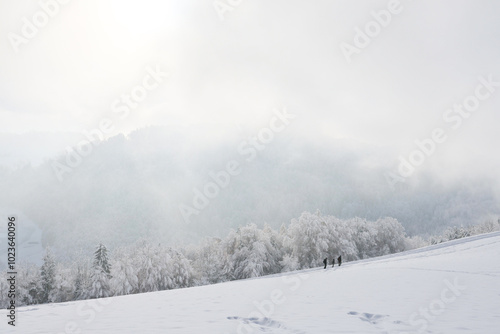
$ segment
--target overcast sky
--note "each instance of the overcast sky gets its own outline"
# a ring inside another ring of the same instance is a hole
[[[499,121],[500,87],[455,129],[443,120],[445,111],[474,93],[481,77],[500,81],[500,4],[496,1],[400,1],[390,19],[371,40],[368,46],[361,48],[347,60],[340,46],[345,43],[355,46],[356,30],[374,26],[373,12],[388,11],[389,1],[295,1],[244,0],[222,13],[213,4],[229,6],[227,1],[146,0],[136,1],[73,0],[53,7],[54,1],[0,1],[0,134],[22,134],[30,131],[75,132],[94,130],[104,118],[111,119],[115,129],[112,134],[125,133],[149,125],[171,125],[203,130],[217,138],[248,128],[266,126],[274,108],[285,107],[298,118],[291,131],[310,139],[347,138],[392,149],[395,163],[399,155],[408,156],[416,147],[413,141],[430,137],[434,127],[444,128],[447,138],[429,162],[444,174],[463,175],[486,173],[497,176],[500,165],[496,148],[500,140]],[[142,83],[152,69],[169,74],[126,116],[113,112],[113,103]],[[36,19],[41,26],[34,32],[25,26]],[[52,16],[41,14],[41,3],[47,3]],[[61,141],[69,139],[61,134]]]

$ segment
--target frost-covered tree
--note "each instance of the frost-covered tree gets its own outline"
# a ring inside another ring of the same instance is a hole
[[[285,250],[283,242],[284,237],[282,233],[273,229],[267,224],[265,224],[262,233],[262,238],[267,246],[268,256],[271,262],[270,268],[271,269],[264,274],[271,274],[278,273],[282,271],[281,261],[282,261],[285,254]]]
[[[500,230],[500,219],[489,219],[481,223],[471,227],[470,230],[471,235],[475,235],[484,233],[488,233]]]
[[[271,241],[271,235],[257,228],[256,224],[251,224],[240,228],[236,231],[232,230],[224,242],[226,251],[228,255],[228,261],[225,269],[232,273],[233,279],[239,279],[255,277],[277,272],[281,270],[277,256],[278,252],[274,247]]]
[[[39,267],[32,264],[23,264],[18,266],[18,292],[16,297],[20,305],[26,305],[39,304],[41,301],[42,292],[41,277]]]
[[[419,248],[424,247],[429,245],[429,242],[424,240],[421,236],[417,235],[418,236],[407,237],[405,240],[405,250],[410,250]]]
[[[177,288],[175,280],[176,278],[174,274],[175,267],[174,262],[173,255],[174,251],[170,248],[164,248],[159,245],[155,250],[158,257],[156,261],[158,264],[159,273],[157,281],[158,289],[160,290],[164,290]]]
[[[298,219],[293,219],[287,231],[284,240],[285,246],[290,249],[289,254],[298,259],[300,268],[307,268],[319,265],[324,257],[327,257],[329,262],[340,255],[347,261],[387,254],[401,251],[405,249],[405,233],[401,224],[393,218],[386,218],[373,222],[358,217],[346,220],[339,219],[332,216],[323,216],[318,212],[314,214],[305,211]]]
[[[80,259],[80,261],[74,265],[72,269],[73,283],[73,288],[72,290],[73,296],[72,300],[82,300],[91,298],[90,292],[92,284],[91,277],[92,267],[91,263],[89,259]]]
[[[181,253],[171,248],[167,250],[168,257],[164,257],[169,260],[168,270],[163,275],[170,277],[170,284],[166,286],[169,289],[189,287],[189,286],[193,285],[194,279],[194,275],[192,266],[189,260]]]
[[[467,237],[471,235],[470,230],[464,227],[460,227],[454,226],[446,229],[444,233],[443,238],[445,240],[453,240],[462,238]]]
[[[232,276],[231,272],[225,270],[229,268],[226,264],[228,256],[224,247],[223,246],[223,241],[218,238],[207,238],[197,247],[192,247],[188,252],[188,257],[192,262],[196,277],[197,284],[201,285],[218,283],[230,280]]]
[[[7,281],[7,271],[0,271],[0,309],[8,308],[10,300],[8,297],[9,285]]]
[[[111,280],[111,284],[113,295],[126,295],[138,292],[139,289],[138,284],[138,279],[136,269],[133,264],[133,260],[129,252],[123,249],[120,250],[115,253],[121,255],[119,256],[116,255],[111,268],[112,279]]]
[[[91,284],[89,294],[89,298],[97,298],[108,297],[111,295],[110,280],[111,278],[109,261],[106,248],[103,244],[99,244],[94,254],[94,260],[91,273]]]
[[[363,259],[371,257],[376,256],[377,252],[376,246],[376,242],[375,238],[377,233],[374,225],[366,220],[358,217],[348,220],[348,225],[353,231],[351,235],[356,246],[357,250],[357,258]]]
[[[341,254],[345,262],[358,259],[357,248],[353,238],[354,230],[350,225],[348,221],[342,220],[332,216],[326,216],[322,219],[327,223],[328,243],[328,248],[329,262],[332,258],[336,258]]]
[[[108,275],[110,275],[110,267],[107,248],[101,243],[102,244],[99,244],[94,254],[94,262],[93,264],[94,268],[97,268]]]
[[[406,246],[406,235],[403,227],[395,218],[385,217],[387,218],[378,219],[374,224],[376,231],[375,242],[376,246],[376,254],[377,256],[395,253],[404,251]]]
[[[329,241],[329,236],[327,224],[323,218],[318,215],[305,212],[297,219],[293,218],[288,230],[292,251],[292,255],[298,259],[301,268],[309,268],[318,266],[327,255],[328,257]]]
[[[134,258],[134,264],[137,268],[138,286],[138,292],[148,292],[160,290],[161,282],[161,270],[162,272],[161,256],[158,247],[154,247],[145,241],[140,242],[142,243],[136,245],[135,257]]]
[[[40,271],[41,275],[41,285],[42,291],[41,289],[40,303],[48,303],[53,302],[51,295],[52,291],[55,287],[56,267],[55,261],[51,252],[50,248],[46,248],[46,253],[43,259],[44,262],[42,266]]]
[[[64,302],[73,300],[74,292],[74,280],[75,282],[74,274],[71,268],[67,268],[60,264],[56,265],[56,274],[54,280],[54,285],[49,297],[52,302]]]
[[[181,253],[169,247],[165,247],[160,245],[152,246],[147,241],[142,241],[136,245],[134,252],[135,256],[133,260],[134,266],[137,268],[138,292],[147,292],[156,291],[179,288],[190,286],[194,284],[194,275],[192,266],[188,259]]]
[[[298,259],[294,256],[290,254],[285,254],[283,258],[280,262],[280,264],[282,268],[281,272],[286,272],[298,270],[300,266]]]
[[[46,302],[56,302],[189,287],[198,284],[210,284],[235,279],[241,279],[318,266],[326,256],[331,264],[331,258],[340,255],[347,261],[388,254],[426,245],[421,237],[407,238],[402,225],[395,219],[385,217],[372,222],[362,218],[340,219],[333,216],[304,212],[288,226],[284,225],[278,231],[265,224],[262,229],[252,224],[230,231],[225,239],[207,238],[201,245],[179,250],[142,240],[129,247],[115,250],[111,263],[105,246],[100,244],[95,251],[93,261],[83,258],[69,268],[56,264],[49,250],[45,256],[43,266],[20,265],[18,271],[18,294],[19,306]],[[439,242],[450,239],[500,229],[500,222],[488,221],[478,226],[452,228],[435,240]],[[0,281],[0,293],[7,288],[5,282]],[[0,307],[6,303],[6,299],[0,295]]]

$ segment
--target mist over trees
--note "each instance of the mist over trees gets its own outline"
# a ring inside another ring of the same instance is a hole
[[[68,260],[79,252],[93,251],[96,244],[103,242],[110,250],[133,243],[140,238],[153,239],[164,244],[170,245],[201,240],[205,236],[225,236],[230,229],[254,223],[259,229],[266,224],[275,229],[306,211],[319,211],[343,219],[358,217],[374,221],[381,217],[392,216],[401,223],[409,235],[422,234],[439,234],[448,226],[468,226],[500,213],[500,208],[490,179],[480,179],[446,184],[425,170],[391,190],[383,174],[391,170],[392,163],[380,148],[343,140],[334,140],[330,142],[309,142],[283,132],[263,149],[258,151],[255,159],[249,163],[238,151],[239,140],[192,145],[189,137],[174,129],[151,127],[132,132],[127,138],[121,135],[93,144],[91,152],[59,182],[50,159],[36,167],[26,166],[13,170],[3,169],[0,173],[0,186],[10,191],[0,193],[2,204],[12,211],[20,211],[38,224],[43,231],[43,246],[51,245],[58,258],[66,256]],[[212,181],[209,173],[222,171],[230,160],[239,161],[241,170],[199,213],[191,215],[187,222],[178,208],[183,204],[192,206],[196,192]],[[68,155],[61,155],[55,161],[65,165]],[[259,245],[259,249],[268,249],[270,242]],[[256,272],[265,272],[269,268],[252,268]]]

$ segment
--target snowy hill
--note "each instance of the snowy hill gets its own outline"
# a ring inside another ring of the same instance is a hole
[[[489,234],[466,238],[403,253],[343,264],[326,270],[322,268],[200,287],[85,301],[18,308],[16,328],[7,325],[6,310],[0,310],[0,333],[7,333],[191,333],[309,333],[314,334],[329,333],[498,333],[500,326],[500,231]]]

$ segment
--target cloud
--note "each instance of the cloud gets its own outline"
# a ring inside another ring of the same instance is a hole
[[[356,27],[363,29],[376,13],[388,7],[387,1],[365,2],[317,1],[314,5],[298,1],[256,1],[240,3],[221,21],[210,2],[186,3],[179,1],[150,1],[145,2],[100,1],[70,2],[16,54],[6,37],[0,43],[0,132],[47,131],[79,131],[93,129],[102,118],[111,115],[110,103],[140,81],[147,66],[158,64],[172,73],[167,84],[150,95],[127,120],[116,120],[116,129],[124,133],[149,125],[205,126],[208,132],[232,134],[234,128],[261,126],[271,108],[285,105],[288,109],[301,115],[301,123],[292,130],[313,140],[329,137],[351,138],[377,145],[390,146],[395,153],[394,159],[412,149],[414,140],[427,136],[433,128],[441,124],[443,111],[463,99],[473,89],[479,75],[492,74],[500,79],[499,50],[496,41],[498,4],[490,0],[479,6],[466,1],[424,2],[401,1],[402,11],[348,64],[338,47],[341,42],[352,42]],[[489,147],[500,139],[493,125],[498,123],[499,96],[495,96],[483,106],[477,116],[456,134],[460,139],[448,143],[445,150],[436,160],[445,165],[463,164],[469,155],[485,163],[491,155]],[[20,32],[23,17],[30,17],[41,8],[36,2],[29,5],[3,2],[0,6],[2,32]],[[439,164],[432,164],[439,171]]]

